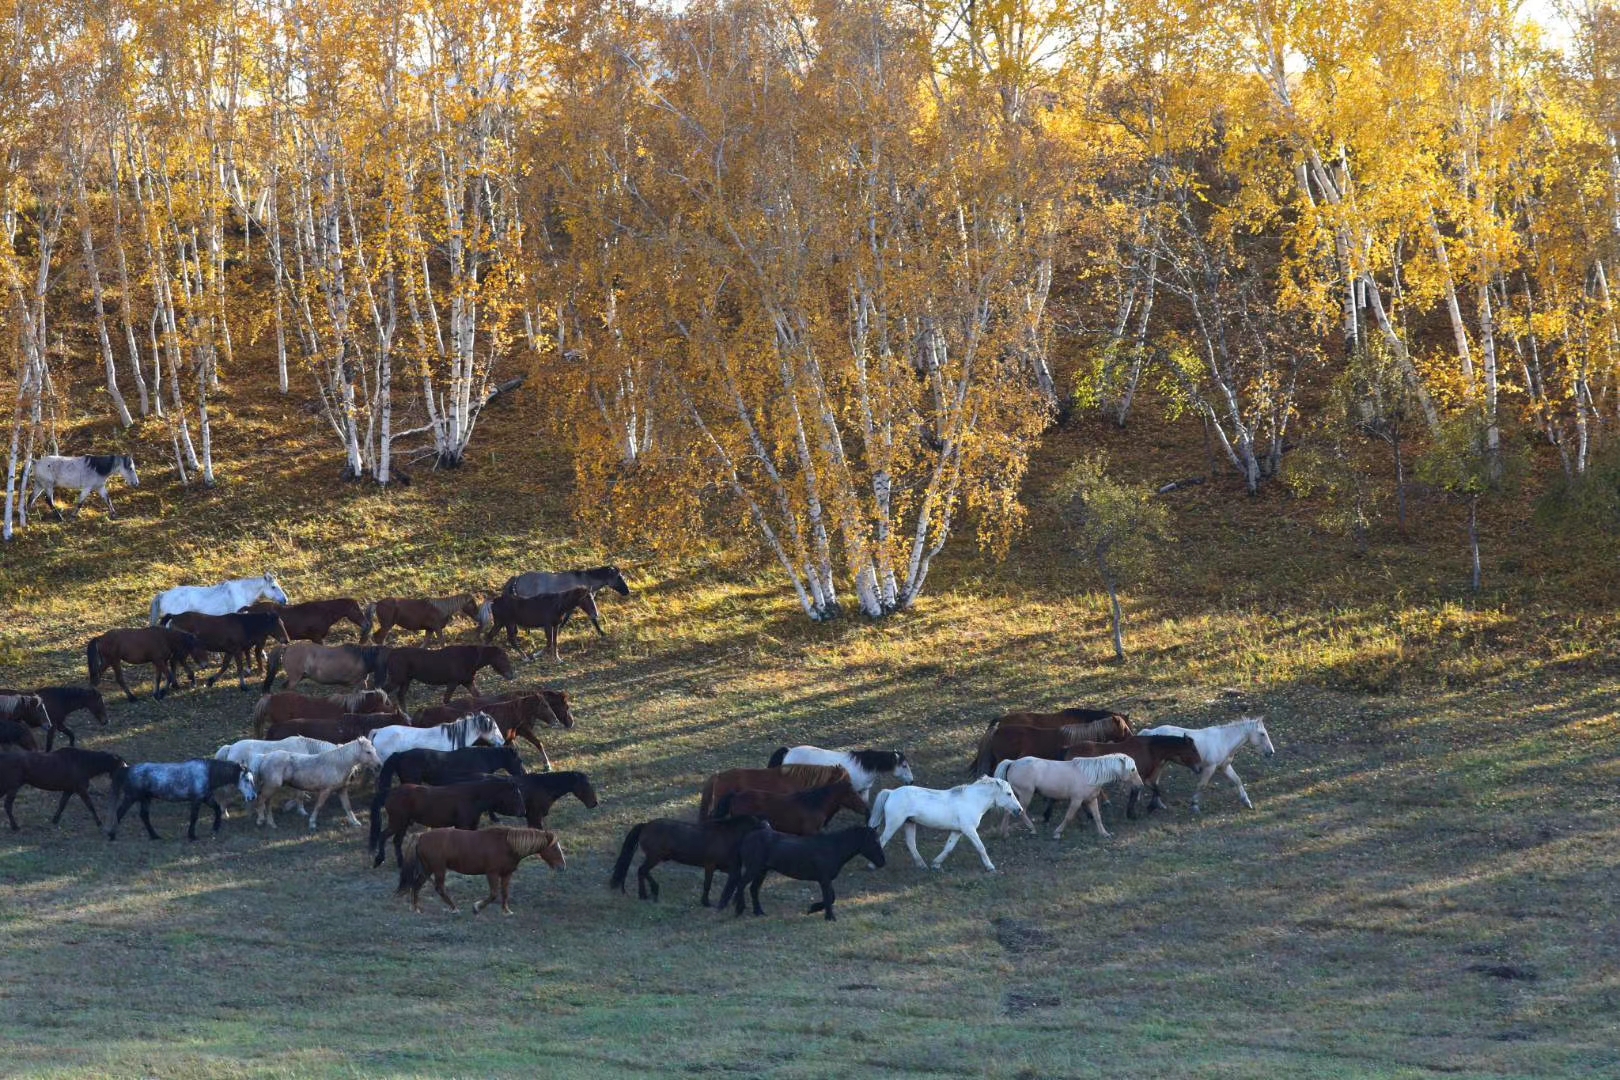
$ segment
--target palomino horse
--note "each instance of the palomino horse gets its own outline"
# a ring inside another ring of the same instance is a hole
[[[429,728],[418,728],[407,725],[394,725],[380,728],[372,733],[372,740],[380,757],[385,761],[393,755],[410,749],[459,750],[481,742],[497,747],[505,745],[505,740],[496,721],[486,713],[475,713],[452,722]]]
[[[1143,782],[1133,757],[1120,752],[1093,758],[1080,758],[1058,762],[1036,757],[1026,757],[998,763],[994,776],[1009,783],[1022,807],[1026,809],[1035,794],[1043,794],[1053,801],[1069,800],[1069,807],[1052,835],[1055,840],[1060,838],[1083,804],[1089,808],[1100,837],[1110,836],[1102,822],[1099,801],[1102,790],[1109,784],[1122,779],[1134,789],[1141,789]],[[1012,815],[1010,811],[1002,817],[1001,835],[1006,837]],[[1036,830],[1026,813],[1019,815],[1033,834]]]
[[[464,593],[449,597],[420,599],[400,598],[384,598],[369,606],[366,614],[375,621],[374,642],[385,645],[388,635],[394,627],[409,631],[423,631],[427,642],[443,643],[445,629],[457,615],[463,615],[473,621],[479,630],[484,629],[484,609],[473,594]]]
[[[904,827],[907,847],[919,868],[927,866],[916,847],[916,829],[918,825],[949,831],[945,846],[931,865],[937,871],[964,835],[977,852],[985,869],[992,874],[996,871],[976,830],[984,814],[994,806],[1022,816],[1022,807],[1007,782],[990,777],[981,777],[973,782],[946,790],[907,786],[881,791],[873,802],[869,825],[882,831],[880,846],[885,846],[897,831]]]
[[[805,837],[789,836],[767,828],[748,833],[739,844],[740,870],[728,883],[727,889],[735,898],[735,914],[740,917],[743,911],[743,889],[746,884],[752,896],[754,915],[764,915],[759,902],[759,890],[768,873],[773,870],[790,878],[818,882],[823,900],[809,906],[807,914],[823,912],[826,920],[835,921],[833,881],[849,861],[857,856],[865,856],[876,868],[885,865],[886,859],[875,831],[864,824],[834,832]],[[722,892],[720,907],[725,907],[728,896]]]
[[[207,614],[222,615],[239,611],[262,597],[280,604],[287,604],[287,598],[273,573],[266,572],[262,576],[229,580],[213,586],[177,586],[158,594],[152,602],[149,625],[157,626],[164,615],[191,611]]]
[[[287,681],[285,689],[291,690],[304,679],[328,685],[358,686],[369,678],[380,683],[382,668],[390,649],[373,646],[326,646],[298,641],[283,648],[274,650],[269,657],[261,692],[268,693],[278,672],[285,667]]]
[[[281,618],[290,638],[323,644],[337,621],[349,621],[358,629],[362,645],[369,640],[370,634],[370,614],[353,598],[339,598],[288,604],[284,598],[279,602],[259,601],[247,606],[247,610],[273,613]]]
[[[841,766],[848,772],[855,790],[863,800],[870,802],[872,789],[876,784],[880,775],[890,775],[903,784],[914,783],[914,776],[905,755],[901,752],[875,750],[833,751],[807,745],[790,748],[779,748],[768,761],[768,766],[797,765]]]
[[[104,669],[109,668],[130,702],[138,699],[122,678],[121,664],[139,664],[150,663],[154,665],[154,699],[165,697],[165,678],[170,689],[180,689],[174,670],[175,666],[188,666],[194,657],[206,655],[192,634],[168,628],[148,627],[111,630],[89,641],[86,650],[89,681],[93,688],[99,682]]]
[[[53,825],[59,822],[71,797],[77,795],[92,815],[99,830],[102,823],[90,797],[89,780],[124,764],[114,755],[68,748],[48,753],[0,753],[0,795],[4,801],[4,809],[12,831],[19,828],[13,813],[13,804],[20,787],[25,786],[62,794],[51,821]]]
[[[384,804],[388,822],[376,841],[373,867],[380,866],[385,858],[387,842],[392,837],[396,856],[396,867],[403,867],[402,842],[409,828],[413,824],[474,830],[484,814],[501,813],[516,817],[524,815],[523,795],[510,778],[489,778],[441,786],[401,784],[389,792]]]
[[[711,810],[725,794],[738,790],[753,790],[778,793],[789,793],[850,780],[849,774],[840,766],[801,766],[795,765],[776,768],[724,770],[709,777],[702,788],[700,799],[699,820],[711,818]]]
[[[600,634],[605,637],[599,623],[597,609],[589,589],[575,588],[562,593],[542,595],[525,599],[503,593],[486,603],[485,641],[491,641],[497,632],[504,628],[511,648],[519,648],[517,629],[544,629],[547,646],[556,662],[560,662],[559,641],[560,630],[574,609],[583,610],[590,618]]]
[[[314,754],[298,754],[275,750],[258,758],[253,767],[254,781],[259,790],[258,822],[275,828],[271,795],[283,788],[316,793],[317,797],[308,817],[308,830],[315,831],[319,811],[331,794],[336,790],[349,824],[358,827],[361,823],[354,813],[348,796],[348,784],[360,770],[380,768],[381,762],[370,740],[362,736],[333,749]]]
[[[660,889],[650,871],[662,862],[669,861],[704,869],[704,877],[701,904],[709,908],[713,877],[717,870],[724,871],[731,881],[739,870],[739,846],[742,838],[757,829],[770,827],[757,818],[736,817],[697,823],[673,819],[655,819],[637,824],[628,831],[610,879],[610,886],[623,892],[628,871],[638,847],[645,856],[637,872],[639,898],[657,900]]]
[[[246,691],[245,669],[255,649],[261,649],[265,641],[272,638],[285,645],[289,640],[287,631],[279,617],[270,612],[252,612],[211,615],[193,612],[176,615],[165,614],[159,624],[193,634],[202,648],[208,651],[221,654],[223,658],[220,669],[205,682],[212,687],[235,660],[240,690]]]
[[[718,820],[739,816],[763,818],[777,831],[798,835],[813,835],[820,832],[840,808],[866,816],[867,806],[846,779],[834,784],[790,794],[780,794],[746,790],[732,792],[721,798],[714,808],[714,818]]]
[[[431,877],[435,889],[453,913],[460,910],[445,889],[446,872],[451,870],[469,876],[486,875],[490,886],[490,896],[474,904],[475,914],[498,899],[504,914],[513,915],[509,902],[511,876],[524,858],[537,854],[553,869],[562,870],[565,865],[564,853],[554,834],[543,830],[499,826],[473,831],[454,829],[431,829],[412,838],[405,851],[397,891],[398,895],[410,894],[413,912],[420,913],[419,895],[422,887]]]
[[[1201,764],[1196,745],[1191,739],[1183,736],[1140,735],[1115,742],[1081,742],[1072,745],[1065,750],[1065,758],[1099,757],[1111,753],[1123,753],[1132,757],[1149,793],[1148,813],[1165,805],[1157,785],[1158,778],[1166,764],[1173,762],[1182,765],[1195,773],[1200,771]],[[1142,789],[1133,788],[1130,793],[1127,814],[1130,819],[1136,819],[1138,799]],[[1048,803],[1047,814],[1049,819],[1052,804]]]
[[[437,649],[399,648],[389,650],[383,666],[384,677],[380,684],[403,707],[411,682],[416,681],[445,688],[444,699],[448,703],[456,688],[462,687],[476,696],[475,679],[478,672],[487,666],[509,681],[514,677],[511,663],[504,650],[497,646],[479,645],[457,645]]]
[[[980,739],[974,759],[970,762],[969,771],[971,775],[989,775],[997,762],[991,752],[991,741],[997,728],[1004,724],[1050,729],[1075,728],[1070,741],[1113,741],[1129,737],[1133,733],[1127,716],[1107,710],[1080,708],[1071,708],[1052,713],[1014,712],[990,721]],[[1076,725],[1092,725],[1082,729]]]
[[[1242,782],[1230,763],[1243,746],[1253,746],[1269,759],[1275,752],[1262,716],[1246,716],[1234,722],[1198,729],[1191,729],[1169,725],[1158,726],[1142,733],[1146,735],[1181,735],[1191,738],[1197,746],[1202,768],[1191,801],[1192,813],[1200,812],[1200,795],[1204,787],[1217,771],[1223,771],[1236,787],[1243,806],[1254,809]]]
[[[84,456],[66,456],[50,455],[39,458],[34,464],[31,481],[33,491],[29,501],[30,507],[43,493],[59,521],[62,516],[54,501],[54,487],[78,488],[80,493],[72,513],[76,518],[84,503],[92,493],[99,495],[106,504],[109,518],[117,516],[106,487],[113,475],[119,475],[132,487],[140,487],[133,458],[127,455]]]
[[[195,829],[200,807],[207,804],[214,812],[213,833],[217,835],[225,812],[212,795],[214,789],[234,783],[245,802],[250,803],[255,799],[256,790],[251,772],[234,762],[209,759],[191,759],[175,763],[142,763],[115,771],[112,780],[112,801],[118,805],[112,826],[108,829],[108,840],[115,840],[117,828],[127,810],[138,801],[140,818],[151,840],[160,840],[149,819],[149,806],[153,799],[190,802],[188,839],[197,840]]]
[[[254,709],[252,720],[256,737],[263,737],[268,725],[278,721],[305,718],[336,718],[351,714],[390,713],[398,711],[385,693],[381,690],[371,689],[324,697],[313,697],[290,691],[285,691],[262,695]]]

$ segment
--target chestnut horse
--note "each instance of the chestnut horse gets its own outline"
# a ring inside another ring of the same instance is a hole
[[[1123,714],[1097,709],[1072,708],[1053,713],[1014,712],[991,721],[980,740],[974,759],[970,762],[969,771],[971,775],[988,775],[1001,758],[994,757],[991,750],[991,742],[998,727],[1007,724],[1046,729],[1054,729],[1090,725],[1083,730],[1075,731],[1069,741],[1114,741],[1127,738],[1133,733],[1128,718]]]
[[[699,820],[706,820],[712,817],[711,810],[725,795],[737,790],[751,790],[779,793],[790,793],[850,780],[848,772],[839,766],[783,766],[776,768],[726,770],[712,775],[703,786],[700,799]]]
[[[333,719],[352,714],[383,713],[402,715],[383,691],[372,689],[325,697],[314,697],[289,691],[261,695],[252,716],[255,737],[262,738],[268,725],[285,720],[318,718]],[[389,719],[383,723],[399,722]]]
[[[510,648],[519,648],[517,629],[544,629],[547,646],[555,662],[561,662],[558,642],[560,628],[575,609],[582,610],[589,617],[601,636],[606,637],[599,624],[599,613],[589,588],[578,587],[558,594],[543,594],[526,600],[503,592],[487,603],[488,617],[484,640],[491,642],[498,631],[505,628]]]
[[[1064,760],[1087,757],[1095,758],[1114,753],[1124,753],[1132,758],[1149,793],[1147,812],[1166,806],[1157,784],[1159,775],[1167,763],[1180,764],[1195,773],[1200,771],[1201,763],[1197,747],[1190,737],[1170,735],[1138,735],[1114,742],[1078,742],[1065,749]],[[1136,819],[1138,799],[1142,789],[1132,787],[1126,812],[1129,819]],[[1050,819],[1053,803],[1049,803],[1045,819]]]
[[[572,729],[575,723],[567,693],[559,690],[542,688],[537,690],[491,697],[453,698],[450,702],[426,707],[419,715],[423,719],[435,723],[443,723],[477,711],[488,711],[499,720],[503,717],[494,711],[496,707],[519,701],[532,695],[539,695],[544,701],[539,704],[524,702],[521,708],[531,721]]]
[[[561,870],[565,865],[564,853],[554,834],[543,830],[499,826],[473,831],[445,828],[431,829],[412,838],[405,849],[396,895],[410,894],[413,912],[420,913],[419,893],[431,877],[436,891],[453,913],[460,911],[445,889],[446,872],[451,870],[469,876],[486,875],[490,886],[490,896],[474,904],[475,914],[499,898],[503,914],[513,914],[509,904],[510,880],[522,859],[538,853],[550,868]]]
[[[380,684],[382,668],[390,651],[387,647],[346,645],[331,647],[299,640],[288,646],[274,650],[269,658],[261,691],[269,693],[276,675],[285,666],[287,680],[285,689],[291,690],[306,678],[318,683],[356,687],[369,679]]]
[[[628,831],[608,885],[623,892],[630,865],[639,847],[645,856],[637,872],[639,898],[658,900],[659,887],[650,870],[667,860],[705,870],[701,903],[709,908],[712,883],[716,869],[728,874],[728,886],[739,870],[739,847],[743,838],[754,831],[768,826],[758,818],[735,817],[722,820],[695,822],[673,819],[653,819],[636,825]]]
[[[487,666],[509,681],[514,677],[511,663],[504,650],[497,646],[481,645],[457,645],[437,649],[403,648],[385,650],[388,654],[382,668],[384,675],[381,684],[403,707],[411,682],[416,681],[445,688],[444,701],[448,702],[456,688],[465,687],[469,694],[476,695],[475,680],[477,673]]]
[[[89,641],[85,647],[90,686],[96,687],[105,669],[110,668],[118,685],[124,690],[129,701],[138,700],[122,677],[121,665],[152,663],[154,667],[154,699],[162,699],[167,691],[164,685],[176,690],[180,688],[174,672],[175,665],[186,666],[199,654],[206,656],[194,635],[174,629],[158,627],[113,629]]]
[[[475,596],[468,592],[449,597],[421,599],[399,598],[387,598],[377,601],[368,607],[367,616],[376,620],[373,641],[377,644],[384,644],[394,626],[407,631],[424,631],[426,642],[444,643],[444,629],[458,615],[465,615],[482,630],[481,608]]]
[[[370,639],[370,623],[366,612],[356,600],[351,598],[337,598],[328,600],[308,601],[295,604],[280,604],[269,601],[256,601],[243,610],[254,612],[272,612],[280,617],[291,640],[323,644],[337,622],[348,621],[359,630],[361,644]]]
[[[235,660],[240,690],[246,691],[245,669],[256,650],[262,652],[265,641],[272,638],[284,645],[289,642],[288,633],[281,619],[273,613],[254,611],[219,615],[190,612],[161,616],[160,624],[193,634],[202,648],[222,655],[223,659],[219,671],[207,680],[206,685],[212,687]]]
[[[474,830],[485,813],[501,813],[516,817],[524,815],[523,795],[510,778],[490,778],[441,786],[401,784],[389,792],[383,805],[388,821],[376,838],[373,867],[380,866],[385,858],[387,842],[392,837],[396,856],[396,867],[403,867],[402,843],[411,824]]]
[[[848,809],[865,817],[868,808],[847,779],[834,784],[789,794],[780,794],[749,790],[734,791],[722,797],[714,807],[714,819],[720,820],[736,816],[764,818],[772,827],[781,832],[804,836],[819,833],[840,809]]]

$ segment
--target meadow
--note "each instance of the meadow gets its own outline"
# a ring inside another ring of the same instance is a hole
[[[1454,510],[1418,504],[1419,531],[1355,559],[1277,491],[1249,501],[1218,482],[1176,494],[1174,549],[1128,602],[1130,660],[1113,664],[1095,584],[1037,516],[1003,563],[958,536],[917,610],[881,621],[806,622],[776,578],[713,552],[676,558],[593,549],[569,525],[570,471],[562,447],[537,449],[538,407],[521,399],[492,411],[465,467],[386,492],[340,482],[329,449],[278,434],[316,422],[264,394],[230,412],[220,487],[182,491],[161,467],[162,432],[153,425],[131,437],[144,485],[112,491],[121,515],[37,524],[0,552],[0,683],[22,685],[83,679],[83,641],[108,625],[139,625],[159,588],[275,569],[291,597],[421,595],[496,585],[515,569],[619,561],[632,579],[632,598],[603,597],[605,641],[571,624],[560,664],[521,662],[519,681],[567,689],[579,726],[545,740],[557,767],[586,770],[603,798],[596,811],[565,801],[552,814],[569,862],[560,874],[529,861],[513,882],[514,918],[468,910],[483,881],[451,878],[465,913],[452,917],[429,895],[419,917],[393,895],[394,872],[370,869],[360,834],[330,814],[319,832],[260,830],[234,812],[218,838],[185,843],[183,807],[153,811],[162,842],[148,842],[130,820],[110,844],[76,804],[51,828],[52,797],[29,790],[16,803],[23,830],[0,838],[0,1074],[38,1076],[665,1075],[1061,1077],[1117,1073],[1177,1077],[1615,1076],[1620,1069],[1620,880],[1612,555],[1576,540],[1507,559],[1529,515],[1523,506],[1487,521],[1488,593],[1468,597]],[[605,883],[624,830],[651,815],[692,815],[702,778],[796,743],[905,749],[924,785],[958,784],[983,724],[1010,707],[1112,705],[1143,721],[1199,725],[1264,713],[1279,753],[1238,759],[1255,811],[1217,780],[1192,819],[1185,772],[1166,782],[1170,809],[1130,823],[1119,797],[1107,809],[1111,840],[1077,826],[1062,841],[983,830],[1001,874],[985,875],[964,844],[940,874],[913,868],[898,841],[879,872],[854,864],[839,881],[838,923],[803,915],[815,886],[772,879],[762,920],[698,908],[698,872],[666,865],[661,904],[608,892]],[[244,734],[254,699],[228,680],[152,702],[149,677],[133,705],[106,683],[112,725],[76,724],[86,743],[144,761],[203,755]],[[1121,460],[1146,479],[1198,471],[1198,446],[1145,441]],[[1082,423],[1047,438],[1030,490],[1080,448],[1111,437]]]

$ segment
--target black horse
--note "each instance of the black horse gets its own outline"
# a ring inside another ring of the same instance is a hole
[[[826,920],[834,921],[833,905],[835,898],[832,883],[846,863],[858,855],[863,855],[877,868],[886,864],[876,831],[864,825],[807,837],[790,836],[768,829],[750,833],[740,844],[741,871],[728,882],[720,902],[722,909],[730,896],[734,895],[736,916],[743,914],[743,889],[746,884],[751,893],[754,915],[764,915],[759,900],[759,890],[769,871],[774,870],[788,877],[819,882],[823,899],[810,906],[807,913],[824,912]]]
[[[739,844],[756,829],[769,828],[761,819],[743,816],[719,821],[694,822],[674,819],[654,819],[634,826],[627,834],[610,880],[610,887],[624,892],[629,867],[639,846],[645,856],[637,872],[639,898],[647,900],[649,887],[653,901],[658,900],[659,886],[649,871],[664,860],[701,868],[705,871],[701,903],[707,908],[715,870],[724,870],[727,875],[726,892],[734,886],[739,867]]]
[[[554,803],[565,796],[572,794],[589,810],[598,806],[598,796],[585,773],[576,771],[561,771],[548,773],[529,773],[518,777],[514,782],[523,794],[527,826],[534,828],[545,828],[545,819]]]
[[[65,722],[67,717],[79,711],[87,711],[99,721],[103,727],[108,726],[108,714],[103,696],[97,689],[83,686],[47,686],[38,688],[34,692],[45,705],[50,723],[45,735],[45,747],[48,752],[53,748],[55,735],[59,731],[65,736],[70,747],[76,745],[76,737]]]
[[[370,847],[375,848],[381,836],[383,810],[390,787],[394,782],[439,785],[484,780],[487,775],[501,770],[517,778],[527,774],[515,748],[509,745],[498,747],[476,746],[453,750],[414,749],[398,752],[387,758],[377,778],[371,810]]]
[[[149,806],[153,799],[190,802],[188,839],[197,840],[195,829],[200,807],[207,804],[214,811],[213,832],[217,836],[224,812],[212,794],[216,788],[235,784],[245,802],[250,803],[255,799],[256,789],[250,772],[238,763],[216,759],[191,759],[175,763],[142,763],[115,771],[112,780],[112,796],[118,807],[107,839],[115,841],[118,824],[129,808],[138,802],[141,820],[151,840],[160,840],[149,819]]]

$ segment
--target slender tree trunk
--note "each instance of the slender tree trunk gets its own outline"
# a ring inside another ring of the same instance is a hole
[[[1477,514],[1478,499],[1477,496],[1468,499],[1468,532],[1471,560],[1471,591],[1478,593],[1481,588],[1482,577],[1480,556]]]

